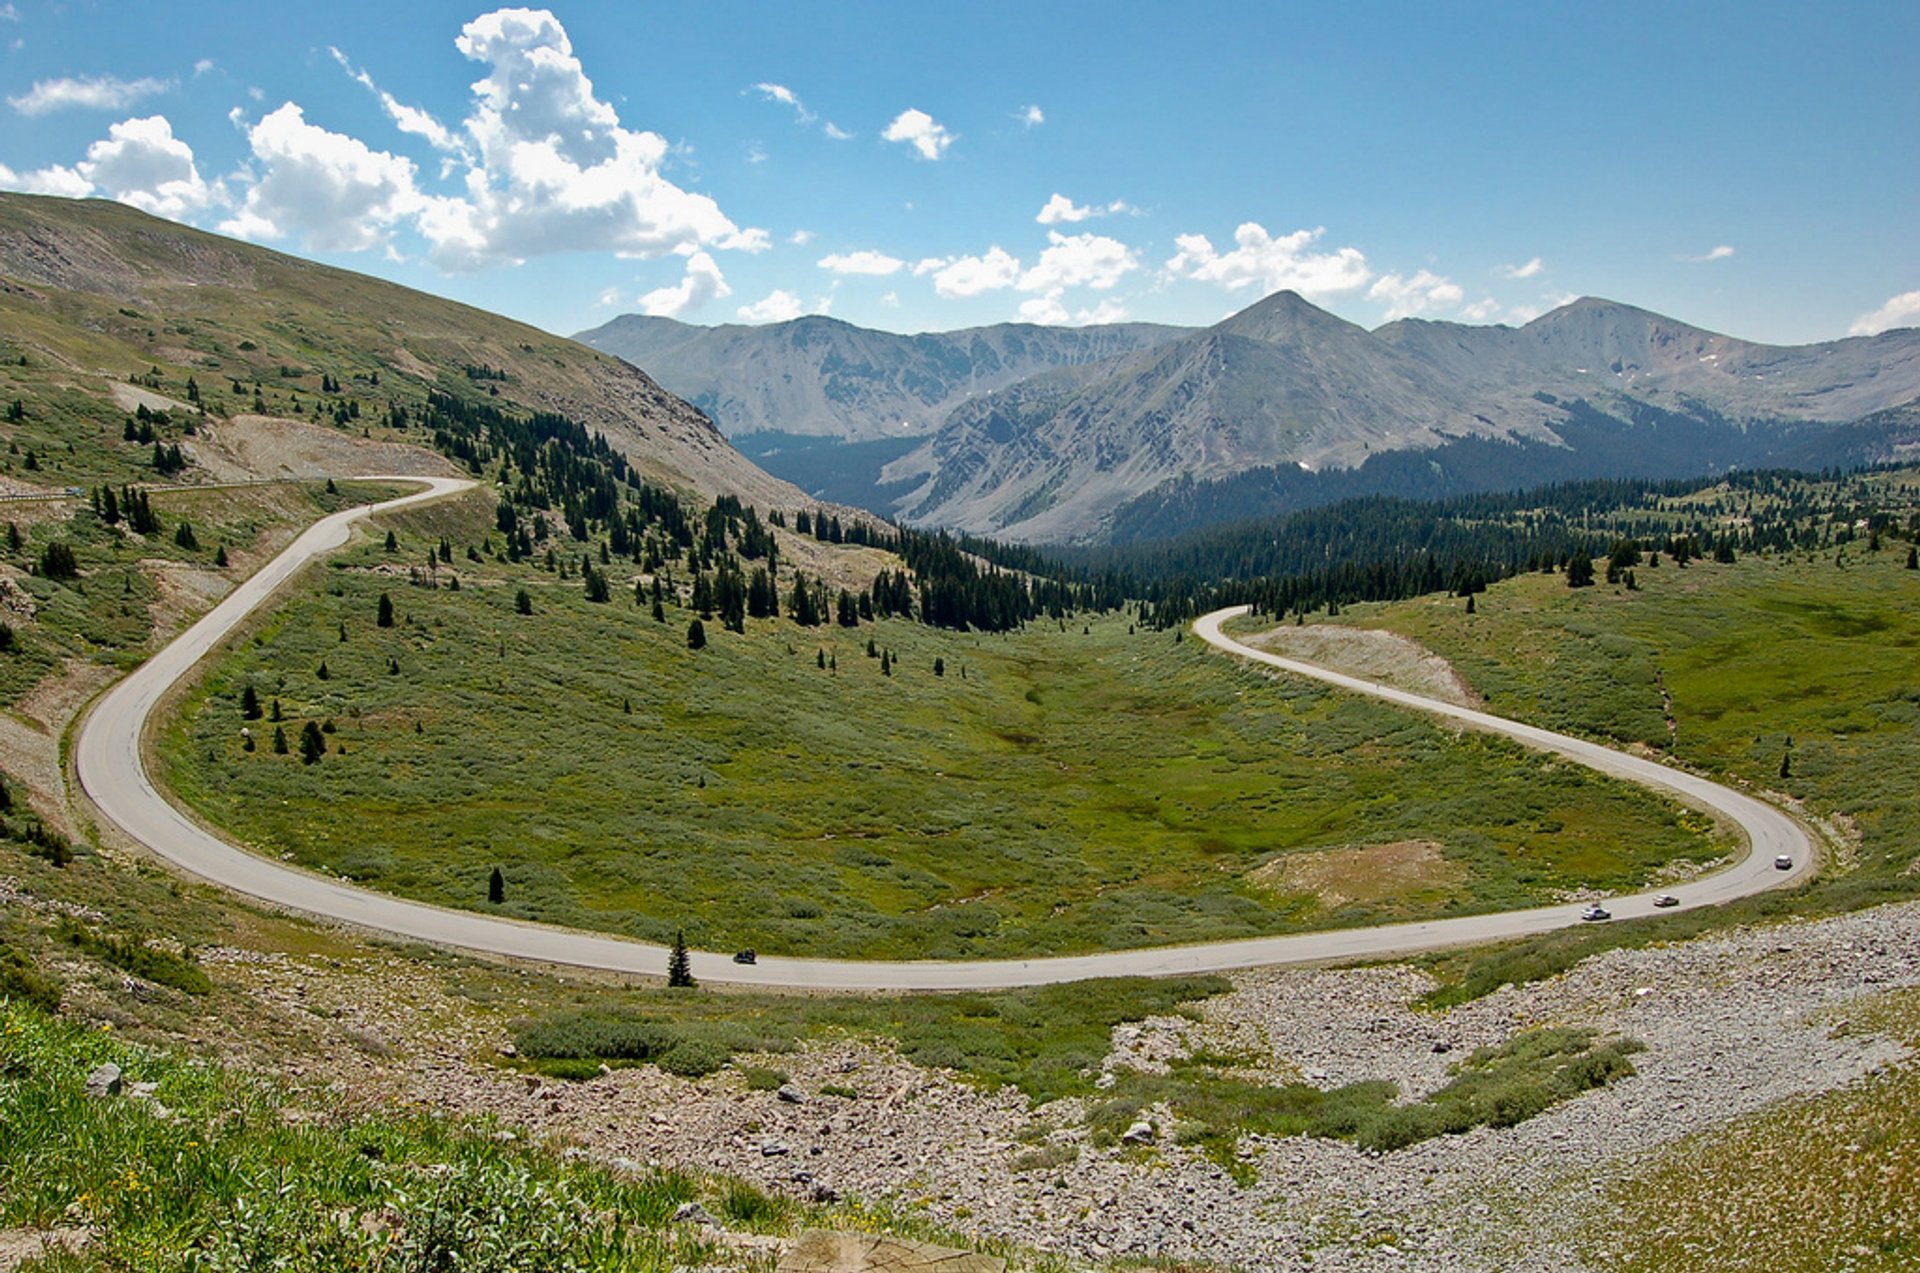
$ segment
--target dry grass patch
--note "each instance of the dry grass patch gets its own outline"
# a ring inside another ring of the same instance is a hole
[[[1321,909],[1334,910],[1350,905],[1412,900],[1422,894],[1443,893],[1464,883],[1464,868],[1445,859],[1443,847],[1437,841],[1416,839],[1376,845],[1346,847],[1287,854],[1270,860],[1248,874],[1249,882],[1283,896],[1310,896]]]

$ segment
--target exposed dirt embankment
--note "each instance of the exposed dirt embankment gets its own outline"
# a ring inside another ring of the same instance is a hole
[[[1242,638],[1247,644],[1279,654],[1464,706],[1480,708],[1483,700],[1446,659],[1408,638],[1388,632],[1321,624],[1309,626],[1280,626],[1259,634]]]
[[[200,466],[221,482],[268,478],[310,478],[367,475],[416,474],[424,476],[458,476],[457,470],[438,454],[410,445],[366,439],[356,434],[282,418],[248,414],[204,428],[193,450]]]

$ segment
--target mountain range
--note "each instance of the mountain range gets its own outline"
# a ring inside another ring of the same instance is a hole
[[[1189,329],[1136,323],[1070,328],[1007,324],[948,332],[902,335],[863,328],[825,316],[808,316],[774,324],[702,327],[660,317],[625,315],[574,336],[578,341],[634,363],[714,418],[731,438],[769,433],[860,442],[927,435],[967,400],[1050,370],[1097,361],[1166,343]]]
[[[1576,477],[1686,475],[1755,465],[1850,463],[1889,457],[1913,441],[1913,412],[1897,410],[1920,398],[1920,329],[1786,348],[1738,340],[1617,302],[1583,297],[1518,328],[1405,319],[1368,332],[1289,292],[1278,292],[1202,331],[1137,325],[1066,330],[1007,325],[939,335],[893,336],[818,317],[759,327],[695,328],[661,319],[621,318],[581,338],[644,364],[668,387],[697,401],[761,463],[799,483],[913,522],[1042,543],[1161,535],[1228,515],[1278,512],[1360,493],[1436,495]],[[878,468],[853,484],[833,471]],[[857,445],[837,454],[820,436]]]

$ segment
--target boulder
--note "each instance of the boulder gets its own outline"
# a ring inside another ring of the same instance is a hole
[[[1152,1123],[1142,1120],[1134,1123],[1124,1132],[1121,1138],[1122,1142],[1128,1144],[1151,1144],[1155,1138],[1155,1132]]]
[[[123,1076],[121,1068],[115,1063],[109,1062],[101,1065],[93,1070],[86,1079],[85,1090],[89,1096],[102,1098],[119,1094],[123,1086]]]

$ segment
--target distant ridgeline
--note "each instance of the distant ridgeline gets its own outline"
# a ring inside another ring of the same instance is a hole
[[[1102,585],[1061,575],[1038,553],[973,539],[906,529],[806,509],[795,512],[792,531],[830,543],[869,546],[898,554],[907,569],[881,572],[870,588],[857,593],[794,573],[789,586],[779,587],[779,547],[771,528],[788,525],[782,510],[761,515],[734,496],[723,496],[696,516],[677,493],[646,481],[603,436],[560,414],[540,412],[522,416],[488,401],[470,402],[435,390],[422,406],[390,405],[387,423],[397,430],[425,432],[434,448],[479,476],[493,476],[504,492],[495,519],[514,561],[544,554],[549,569],[578,551],[581,577],[590,600],[611,600],[608,572],[614,558],[629,559],[655,582],[636,586],[636,601],[644,604],[677,592],[676,565],[690,588],[691,605],[737,632],[748,619],[787,616],[803,626],[848,626],[896,615],[944,628],[1004,631],[1040,617],[1119,607],[1125,597],[1113,579]]]
[[[1382,497],[1355,499],[1282,517],[1244,521],[1154,543],[1062,552],[1067,563],[1113,576],[1127,595],[1142,600],[1142,621],[1164,630],[1220,606],[1244,604],[1276,617],[1362,601],[1397,600],[1439,591],[1470,597],[1492,582],[1527,571],[1568,569],[1571,579],[1591,579],[1594,560],[1602,560],[1609,581],[1633,586],[1632,572],[1645,553],[1664,553],[1681,565],[1698,556],[1730,561],[1740,553],[1818,549],[1890,533],[1920,533],[1920,513],[1885,507],[1857,479],[1830,469],[1816,476],[1784,471],[1741,473],[1719,480],[1602,480],[1557,484],[1532,491],[1471,495],[1429,502]]]

